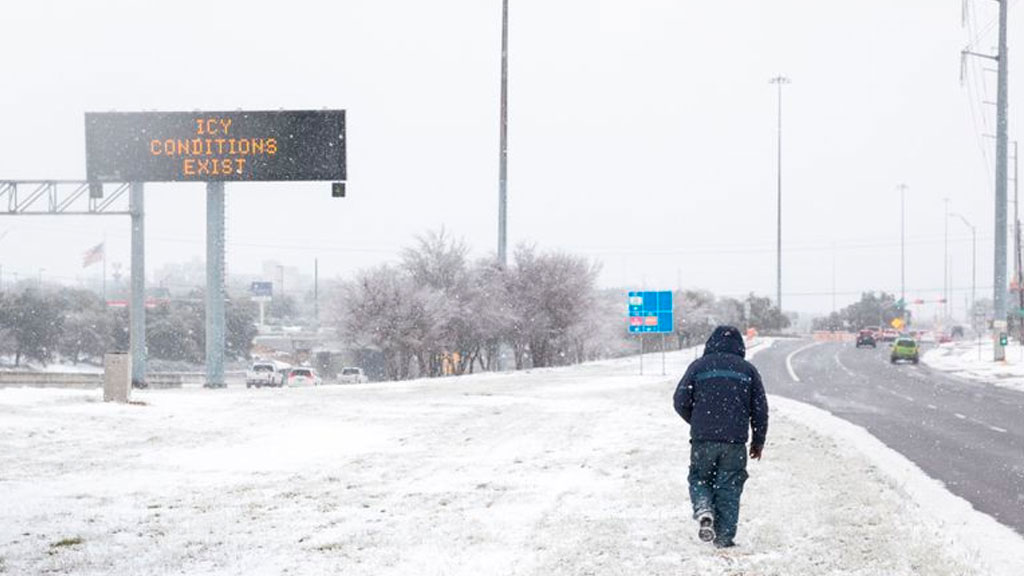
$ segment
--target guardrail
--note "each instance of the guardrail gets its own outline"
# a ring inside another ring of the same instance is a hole
[[[851,342],[856,340],[857,335],[852,333],[846,332],[815,331],[813,334],[813,340],[821,342]]]

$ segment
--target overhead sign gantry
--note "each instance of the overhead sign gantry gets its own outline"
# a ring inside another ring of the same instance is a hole
[[[333,181],[332,196],[344,196],[346,175],[345,110],[275,111],[115,112],[86,114],[87,177],[92,196],[102,196],[103,182],[131,182],[132,230],[132,331],[133,383],[144,383],[145,365],[143,190],[144,182],[206,182],[207,190],[206,386],[224,387],[224,348],[225,344],[224,289],[224,183],[264,181]]]

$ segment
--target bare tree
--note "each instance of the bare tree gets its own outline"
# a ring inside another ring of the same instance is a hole
[[[350,344],[360,347],[378,350],[385,360],[385,370],[389,378],[395,380],[408,379],[411,375],[411,364],[419,350],[437,337],[436,322],[428,295],[416,287],[411,278],[401,270],[385,265],[360,273],[354,281],[343,285],[337,297],[341,301],[335,306],[338,331]]]

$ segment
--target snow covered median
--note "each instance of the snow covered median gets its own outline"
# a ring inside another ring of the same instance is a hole
[[[926,351],[922,357],[922,361],[932,368],[972,380],[986,382],[999,386],[1024,392],[1024,347],[1013,341],[1006,349],[1006,360],[1002,362],[993,361],[993,342],[987,338],[977,340],[956,342],[944,344]]]
[[[403,383],[324,387],[313,389],[140,391],[134,396],[146,406],[103,405],[99,391],[0,389],[0,574],[578,574],[887,574],[1011,574],[1008,567],[1024,565],[1024,540],[975,511],[859,429],[806,405],[771,397],[772,418],[764,461],[751,463],[736,549],[721,553],[697,540],[685,483],[688,458],[687,427],[672,410],[671,395],[692,351],[668,354],[669,376],[638,376],[636,360],[615,360],[570,368]],[[650,354],[645,367],[660,374],[660,358]]]

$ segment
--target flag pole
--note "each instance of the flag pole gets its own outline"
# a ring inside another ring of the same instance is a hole
[[[102,270],[102,296],[105,307],[107,302],[106,281],[106,267],[107,263],[106,252],[106,240],[107,242],[106,234],[104,234],[103,244],[102,251],[103,249]]]

